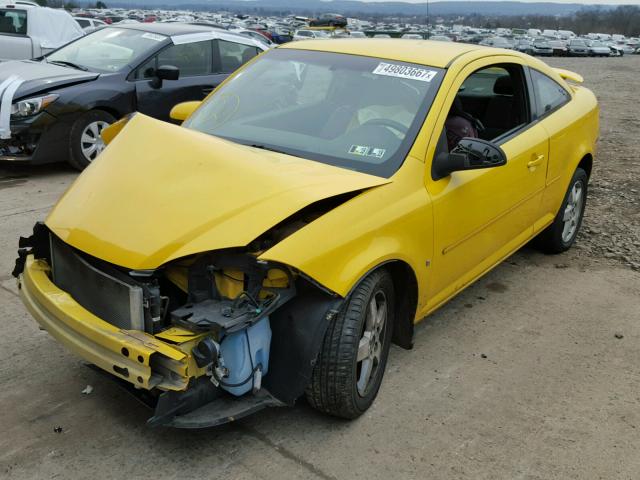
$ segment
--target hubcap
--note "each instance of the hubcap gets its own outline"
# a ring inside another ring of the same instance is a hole
[[[577,232],[578,225],[580,220],[584,204],[583,186],[581,181],[578,181],[573,184],[564,212],[563,217],[564,226],[562,234],[562,238],[563,242],[567,243],[571,241]]]
[[[81,149],[83,154],[87,161],[91,162],[104,150],[105,145],[100,135],[101,131],[110,124],[103,121],[97,121],[89,124],[84,130],[81,137]]]
[[[381,361],[382,352],[385,339],[385,325],[387,318],[387,303],[385,295],[382,291],[377,291],[372,297],[368,305],[363,333],[359,342],[357,358],[357,390],[360,396],[365,396],[371,384],[371,380],[376,377]]]

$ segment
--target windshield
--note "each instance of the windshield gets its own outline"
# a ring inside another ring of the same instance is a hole
[[[46,60],[51,63],[59,62],[72,64],[92,71],[103,72],[116,72],[140,57],[144,56],[151,50],[157,47],[159,42],[164,41],[167,37],[162,35],[131,29],[109,27],[89,34],[55,51],[47,56]]]
[[[325,163],[385,177],[391,176],[403,162],[428,112],[444,73],[441,69],[381,59],[334,53],[280,49],[268,52],[217,90],[202,107],[197,110],[184,125],[189,128],[247,145],[281,152]]]
[[[586,42],[582,40],[572,40],[570,44],[570,45],[575,46],[585,46],[586,44]]]

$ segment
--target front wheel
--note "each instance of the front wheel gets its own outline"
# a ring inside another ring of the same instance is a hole
[[[104,150],[105,145],[100,135],[103,129],[117,120],[110,114],[101,110],[91,110],[78,118],[74,123],[70,132],[70,152],[69,163],[78,170],[82,170],[88,166]]]
[[[572,178],[560,209],[551,225],[546,228],[536,239],[537,246],[546,253],[560,253],[569,249],[574,243],[582,223],[587,197],[587,191],[588,177],[586,172],[581,168],[577,168]]]
[[[363,279],[347,299],[339,314],[335,316],[328,328],[306,394],[307,399],[314,408],[328,414],[349,419],[357,418],[368,409],[376,397],[381,384],[385,369],[391,340],[394,316],[394,289],[390,275],[382,269],[372,273]]]

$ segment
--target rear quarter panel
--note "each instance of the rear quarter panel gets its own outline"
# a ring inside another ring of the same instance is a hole
[[[550,141],[549,160],[547,175],[547,186],[543,199],[543,207],[545,211],[555,215],[559,209],[572,176],[580,161],[587,155],[595,156],[599,130],[599,109],[595,95],[585,87],[577,86],[570,86],[572,93],[572,100],[566,105],[542,120],[542,124],[548,132]]]

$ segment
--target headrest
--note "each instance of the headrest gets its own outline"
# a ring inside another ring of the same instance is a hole
[[[498,78],[495,83],[493,88],[494,94],[501,95],[513,95],[514,93],[513,83],[510,75],[506,75]]]

